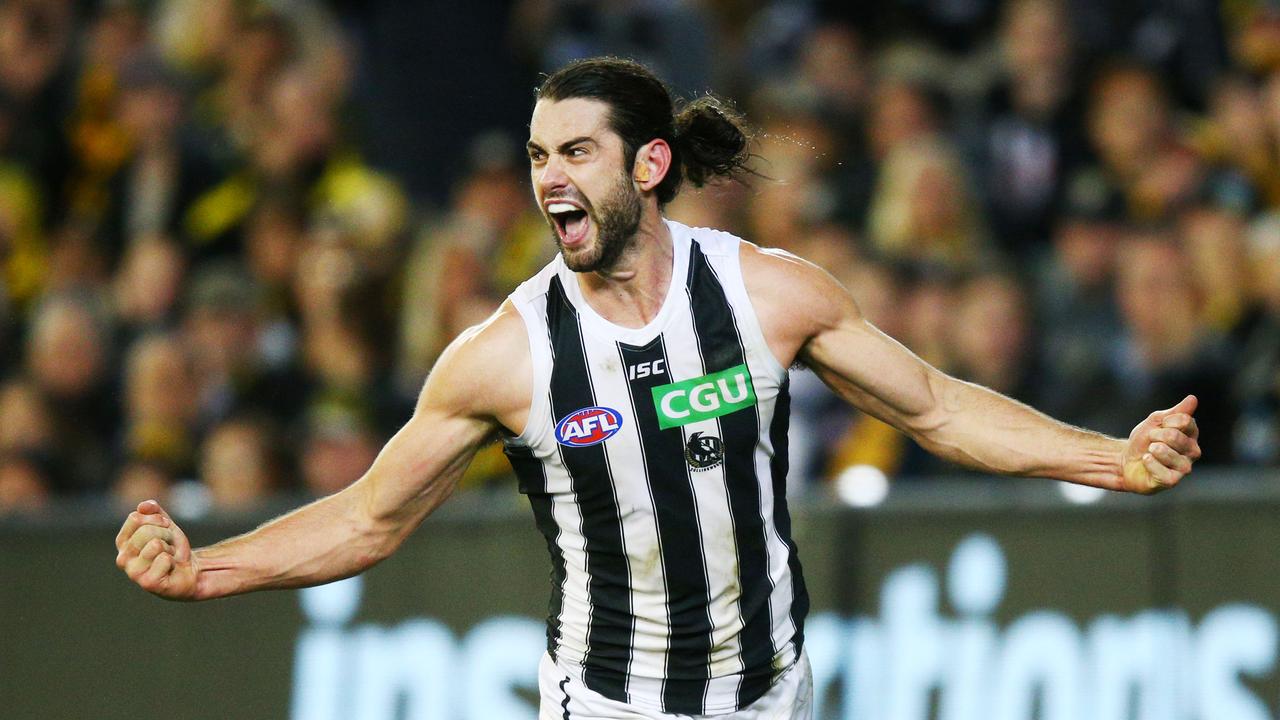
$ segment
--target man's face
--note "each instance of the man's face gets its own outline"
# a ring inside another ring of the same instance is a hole
[[[575,98],[559,101],[539,100],[534,109],[527,148],[535,197],[567,266],[577,272],[610,270],[630,246],[638,230],[642,207],[640,195],[632,183],[630,168],[625,166],[623,140],[608,126],[608,105],[594,100]]]

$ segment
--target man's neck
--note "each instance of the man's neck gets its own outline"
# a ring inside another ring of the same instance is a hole
[[[666,297],[672,280],[674,249],[670,231],[659,211],[644,213],[634,242],[613,267],[609,270],[576,274],[584,298],[595,312],[613,324],[629,328],[641,328],[653,320],[661,309]]]

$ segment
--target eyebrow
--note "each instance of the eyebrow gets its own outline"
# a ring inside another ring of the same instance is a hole
[[[594,144],[598,144],[596,140],[590,136],[578,136],[560,144],[556,150],[561,153],[567,152],[572,147],[581,143],[588,142]],[[540,145],[532,140],[529,140],[526,144],[526,150],[535,150],[542,151],[543,149]]]

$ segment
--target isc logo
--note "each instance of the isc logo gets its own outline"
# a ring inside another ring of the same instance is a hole
[[[622,416],[616,411],[607,407],[594,406],[575,411],[561,420],[556,427],[556,438],[560,444],[572,447],[585,447],[600,443],[612,436],[619,430],[622,424]]]
[[[628,376],[630,380],[634,380],[647,377],[651,375],[656,376],[663,373],[665,369],[665,359],[660,358],[651,361],[643,362],[628,367],[629,372]]]

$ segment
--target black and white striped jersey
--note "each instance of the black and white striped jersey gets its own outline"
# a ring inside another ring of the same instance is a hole
[[[791,532],[786,502],[788,377],[768,348],[744,287],[739,262],[740,240],[730,234],[668,222],[676,251],[670,289],[658,315],[643,329],[622,328],[603,319],[585,302],[575,276],[558,257],[511,295],[529,334],[534,372],[532,405],[524,434],[506,440],[506,449],[551,554],[553,587],[548,620],[548,650],[563,668],[580,669],[584,685],[612,699],[668,713],[713,714],[741,709],[763,694],[799,655],[808,600]]]

